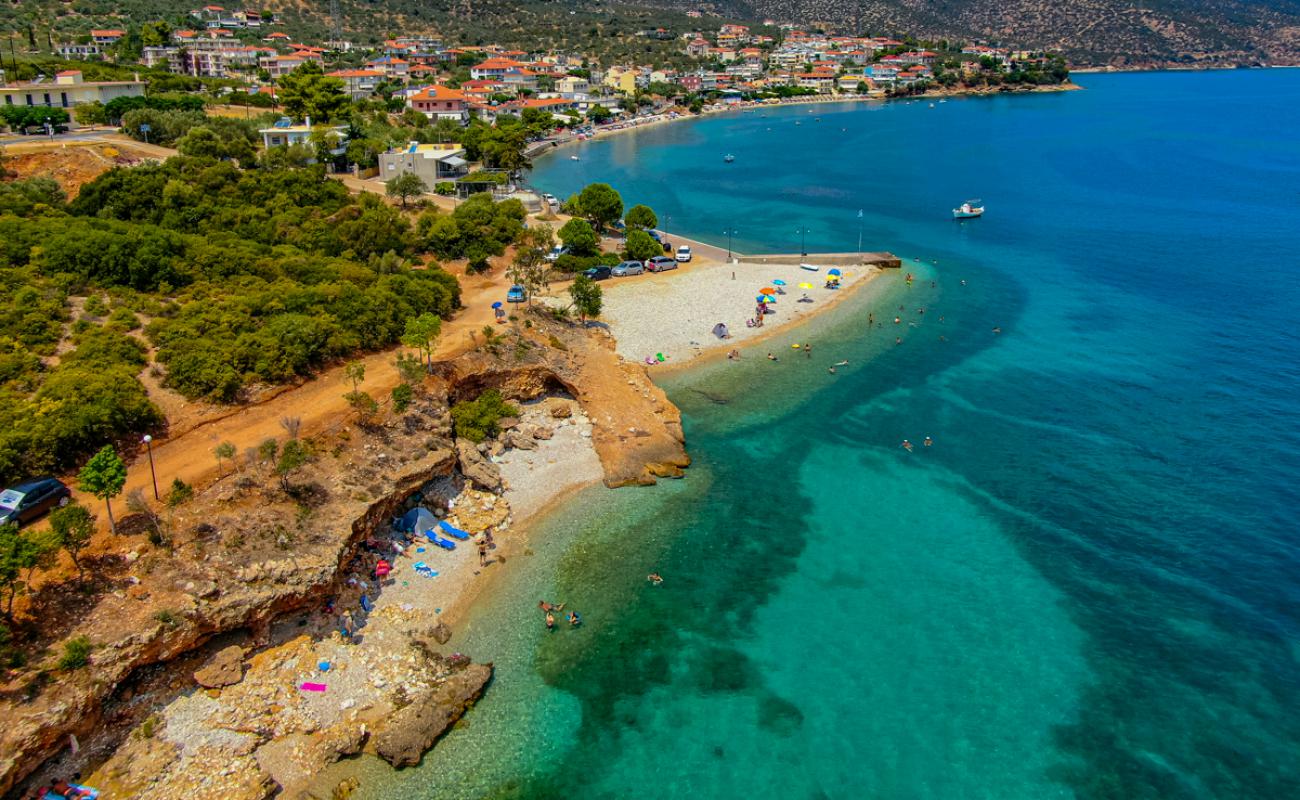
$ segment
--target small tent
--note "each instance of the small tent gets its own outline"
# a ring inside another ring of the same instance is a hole
[[[725,339],[729,337],[729,332],[727,327],[724,323],[720,322],[713,327],[712,332],[718,339]]]
[[[425,533],[437,527],[439,523],[438,518],[428,509],[421,507],[414,507],[393,522],[393,527],[401,532]]]

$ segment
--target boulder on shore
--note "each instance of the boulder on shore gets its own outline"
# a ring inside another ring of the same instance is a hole
[[[482,694],[492,675],[492,666],[488,664],[471,664],[452,673],[443,684],[430,693],[393,713],[383,728],[374,737],[376,750],[380,757],[396,768],[416,765],[439,737],[455,723]]]
[[[198,684],[206,688],[218,689],[239,683],[244,677],[244,650],[236,645],[231,645],[218,652],[201,668],[194,672],[193,676]]]
[[[456,449],[461,473],[473,484],[481,490],[497,493],[502,490],[501,477],[498,467],[487,459],[477,448],[473,443],[463,439],[456,439]]]

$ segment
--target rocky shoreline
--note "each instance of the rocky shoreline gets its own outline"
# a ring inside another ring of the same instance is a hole
[[[164,545],[127,536],[109,587],[50,643],[84,633],[94,643],[89,667],[60,671],[52,656],[21,671],[0,696],[0,712],[9,723],[0,735],[0,793],[14,792],[50,775],[78,775],[111,797],[259,798],[278,793],[298,797],[321,766],[366,749],[398,766],[414,764],[483,692],[491,680],[491,665],[440,650],[449,633],[438,616],[451,612],[481,569],[508,569],[504,555],[494,555],[481,567],[475,540],[511,536],[511,481],[566,488],[555,476],[585,448],[587,460],[568,485],[600,477],[609,487],[651,483],[659,476],[678,476],[687,463],[678,412],[639,366],[618,358],[609,335],[531,313],[496,339],[438,367],[404,414],[382,411],[377,419],[350,421],[308,442],[314,459],[282,484],[256,454],[176,510],[174,519],[152,521]],[[375,581],[372,573],[391,519],[419,500],[476,538],[454,552],[407,553],[393,558],[393,574]],[[449,407],[491,388],[527,405],[498,439],[478,444],[454,437]],[[352,609],[364,593],[371,608],[346,640],[337,624],[339,609]],[[523,504],[534,510],[545,504],[546,492],[534,488]],[[414,570],[416,558],[436,567],[436,579]]]

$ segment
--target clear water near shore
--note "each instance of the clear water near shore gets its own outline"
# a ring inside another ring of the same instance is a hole
[[[544,160],[535,182],[560,195],[599,175],[673,219],[664,226],[716,242],[728,208],[750,251],[790,250],[786,229],[808,224],[810,249],[853,250],[860,206],[867,245],[930,260],[911,289],[896,277],[795,336],[815,342],[812,360],[784,348],[776,365],[758,357],[704,366],[669,379],[696,461],[687,479],[644,490],[587,490],[539,527],[531,556],[517,558],[452,643],[499,668],[488,697],[414,770],[365,769],[360,797],[1286,798],[1300,795],[1300,363],[1298,245],[1300,233],[1300,72],[1081,75],[1086,92],[869,107],[772,110],[659,127],[583,146],[582,161]],[[582,610],[584,629],[546,634],[534,608],[542,596]],[[948,207],[981,195],[991,212],[976,224],[948,222]],[[652,568],[666,577],[662,588],[644,582]],[[852,363],[832,377],[825,368],[844,357]],[[865,331],[868,308],[885,327]]]

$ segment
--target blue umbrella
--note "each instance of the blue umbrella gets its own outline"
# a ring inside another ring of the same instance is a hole
[[[841,270],[837,269],[832,269],[828,271],[828,275],[833,275],[838,276],[842,274]]]
[[[503,307],[503,303],[499,301],[493,303],[491,307],[494,309],[498,309]]]
[[[776,301],[774,297],[767,295],[761,295],[756,298],[756,302],[761,303],[775,303]]]
[[[784,286],[788,284],[785,281],[781,279],[774,279],[771,283],[778,286]]]

